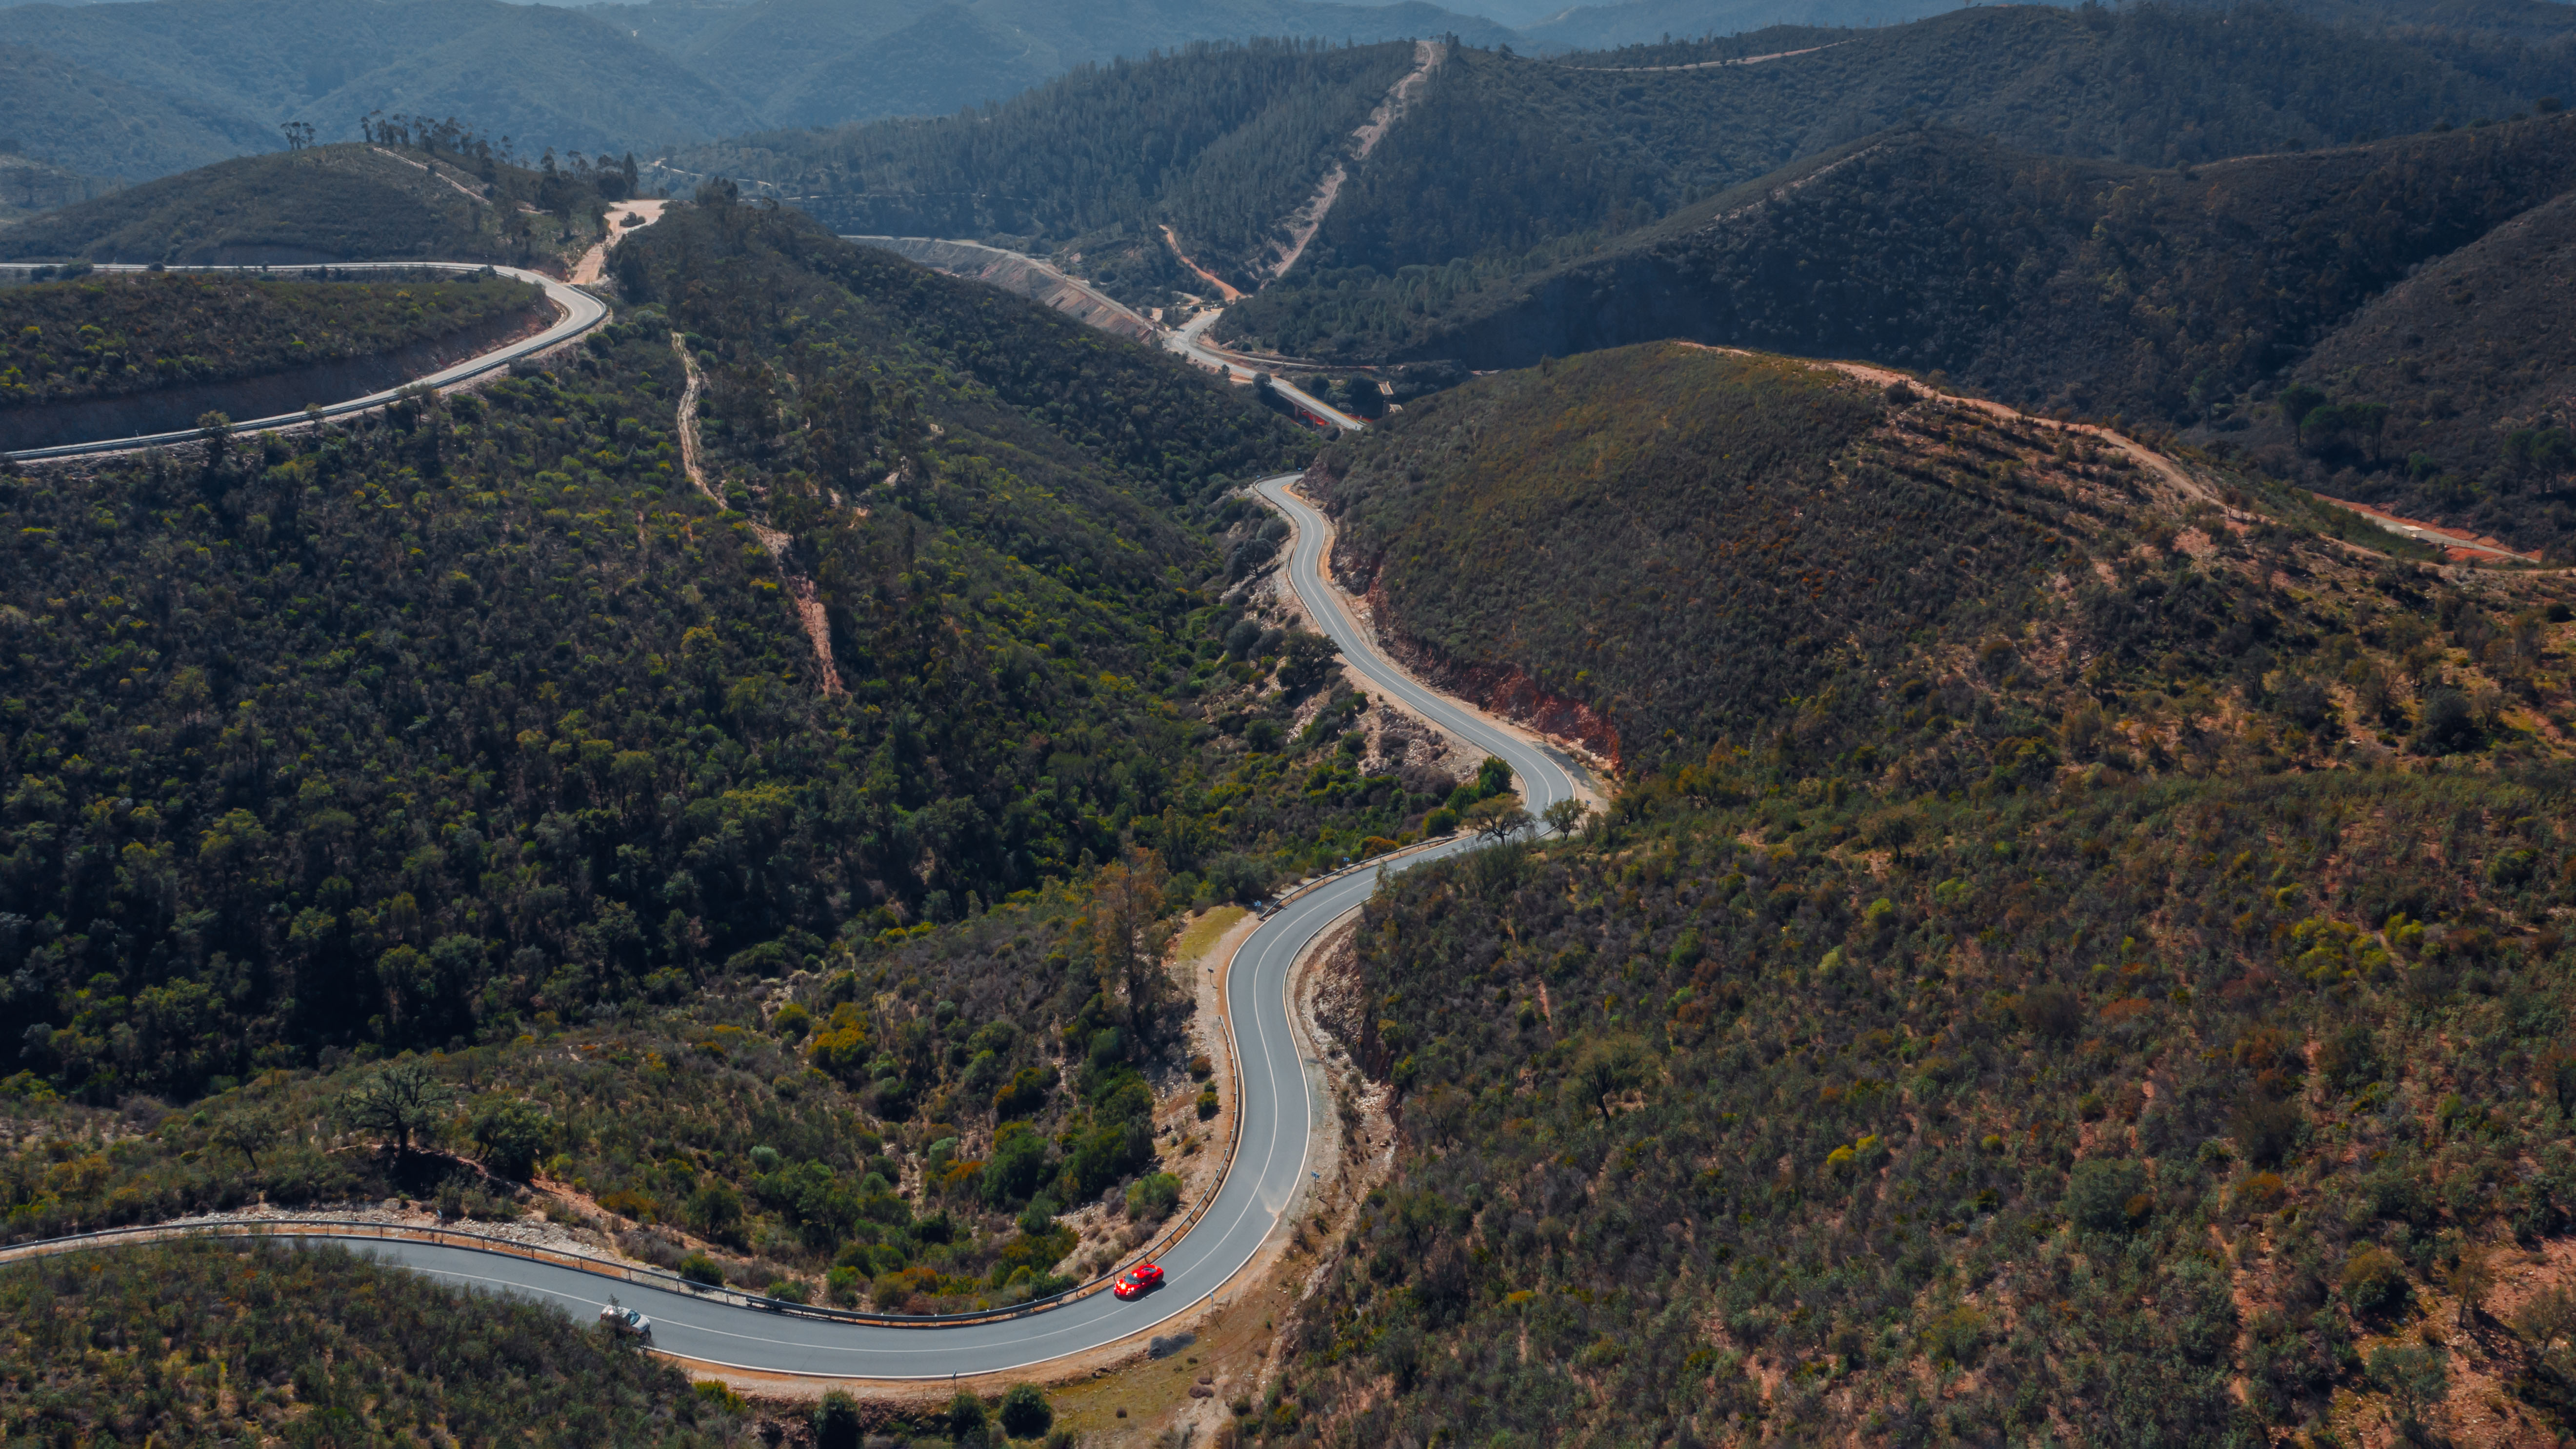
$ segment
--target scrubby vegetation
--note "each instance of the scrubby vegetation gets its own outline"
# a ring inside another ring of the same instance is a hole
[[[271,1070],[175,1111],[136,1097],[121,1111],[63,1101],[24,1077],[14,1083],[0,1184],[8,1238],[41,1237],[266,1203],[294,1210],[405,1196],[469,1219],[513,1220],[535,1212],[600,1234],[593,1247],[761,1293],[779,1289],[810,1300],[926,1313],[1028,1299],[1098,1270],[1055,1214],[1101,1201],[1113,1206],[1094,1248],[1140,1241],[1173,1206],[1163,1163],[1199,1146],[1155,1129],[1156,1080],[1187,1012],[1156,973],[1095,927],[1120,915],[1148,941],[1162,910],[1153,878],[1120,867],[1090,895],[1059,888],[956,928],[835,955],[830,973],[794,969],[788,981],[716,983],[681,1006],[634,1006],[585,1030],[537,1029],[494,1045],[392,1059],[328,1049],[318,1070]]]
[[[1900,387],[1874,399],[1787,364],[1670,349],[1605,353],[1460,390],[1337,455],[1346,539],[1381,563],[1379,627],[1426,635],[1485,596],[1455,538],[1541,537],[1601,576],[1567,630],[1547,589],[1520,611],[1483,606],[1476,664],[1627,691],[1632,772],[1613,809],[1577,842],[1492,848],[1393,879],[1356,928],[1345,1043],[1396,1095],[1402,1154],[1293,1331],[1301,1358],[1235,1421],[1245,1436],[1376,1445],[1440,1432],[1466,1442],[2077,1439],[2109,1443],[2354,1442],[2390,1423],[2418,1437],[2501,1417],[2526,1439],[2570,1430],[2562,1242],[2576,1208],[2576,1072],[2565,1059],[2576,882],[2565,672],[2576,642],[2563,578],[2445,578],[2316,537],[2204,460],[2184,479],[2234,493],[2222,511],[2163,475],[2104,466],[2088,440],[1933,404]],[[1976,551],[1975,585],[1921,598],[1872,592],[1869,540],[1888,534]],[[1736,518],[1754,505],[1826,519],[1913,497],[1928,512],[1841,528],[1855,578],[1808,577],[1786,517]],[[1785,490],[1825,456],[1843,500]],[[1766,702],[1718,657],[1739,654],[1775,682]],[[1727,546],[1700,551],[1675,517],[1702,513]],[[1634,425],[1594,404],[1634,396]]]
[[[2246,432],[2226,436],[2281,476],[2411,517],[2432,517],[2566,556],[2576,540],[2576,415],[2566,404],[2568,380],[2576,375],[2576,296],[2565,283],[2576,255],[2576,195],[2562,194],[2414,273],[2328,335],[2300,362],[2270,408],[2251,408]]]
[[[682,1373],[542,1306],[452,1288],[330,1248],[194,1246],[142,1247],[44,1260],[0,1269],[0,1437],[11,1443],[435,1442],[687,1446],[735,1443],[744,1427],[723,1405],[691,1393]]]
[[[242,440],[7,481],[0,952],[6,952],[9,1235],[21,1238],[267,1201],[290,1206],[406,1195],[481,1216],[543,1210],[598,1225],[621,1251],[744,1285],[917,1312],[1033,1297],[1097,1267],[1059,1216],[1100,1204],[1093,1250],[1141,1239],[1177,1202],[1170,1167],[1195,1148],[1180,999],[1161,975],[1169,916],[1443,827],[1508,781],[1456,782],[1370,754],[1366,699],[1332,687],[1329,645],[1255,620],[1219,594],[1273,557],[1276,533],[1228,485],[1299,457],[1303,435],[1182,364],[714,192],[620,247],[628,314],[557,367],[316,433]],[[689,365],[701,369],[709,500],[685,477],[673,431]]]
[[[2091,1442],[2265,1443],[2274,1429],[2353,1431],[2336,1391],[2384,1392],[2381,1354],[2428,1355],[2439,1392],[2383,1402],[2425,1418],[2472,1361],[2528,1430],[2569,1428],[2561,1325],[2518,1347],[2509,1326],[2550,1284],[2517,1267],[2512,1294],[2465,1301],[2444,1286],[2564,1234],[2576,1199],[2568,1020],[2567,771],[2433,776],[2370,772],[2239,780],[2185,775],[2029,791],[1999,777],[1965,799],[1839,783],[1752,762],[1721,762],[1640,785],[1590,844],[1529,855],[1509,847],[1397,879],[1362,922],[1360,1055],[1401,1089],[1406,1154],[1396,1182],[1372,1203],[1299,1333],[1305,1357],[1257,1426],[1311,1424],[1330,1442],[1385,1443],[1439,1426],[1472,1441],[1561,1442],[1580,1436],[2015,1438],[2053,1426]]]
[[[1334,747],[1363,701],[1325,691],[1329,655],[1216,601],[1227,567],[1197,502],[1301,449],[1298,433],[1167,360],[1032,308],[827,239],[791,215],[731,207],[680,214],[620,248],[632,276],[673,307],[634,314],[563,367],[341,429],[52,473],[7,487],[6,836],[0,915],[13,1017],[6,1064],[102,1102],[136,1089],[188,1092],[337,1047],[506,1039],[545,1013],[566,1021],[755,967],[770,975],[893,929],[953,919],[1143,845],[1160,851],[1178,900],[1259,892],[1272,871],[1350,855],[1440,804]],[[674,322],[696,335],[714,371],[704,421],[730,511],[701,499],[676,470]],[[808,588],[831,649],[827,670],[797,605]]]
[[[364,357],[533,315],[542,294],[529,284],[489,277],[448,280],[431,273],[409,281],[330,282],[171,274],[98,274],[0,290],[0,408],[133,393],[180,384],[227,380]]]

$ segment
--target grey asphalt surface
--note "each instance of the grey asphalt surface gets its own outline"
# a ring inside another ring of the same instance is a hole
[[[1232,377],[1249,380],[1259,375],[1260,368],[1207,345],[1202,337],[1222,313],[1218,309],[1202,313],[1180,328],[1168,329],[1162,335],[1163,347],[1191,361]],[[1273,374],[1273,388],[1340,431],[1359,431],[1366,425],[1360,420],[1340,411],[1283,377]]]
[[[1510,764],[1533,816],[1555,801],[1578,796],[1582,769],[1562,753],[1496,727],[1486,716],[1454,698],[1429,688],[1383,656],[1348,610],[1342,595],[1321,578],[1325,528],[1320,513],[1288,490],[1303,474],[1290,474],[1261,481],[1254,486],[1261,497],[1289,518],[1297,531],[1288,565],[1290,580],[1319,626],[1340,648],[1344,660],[1376,686],[1411,710]]]
[[[445,388],[503,367],[585,333],[607,318],[610,309],[590,294],[539,273],[497,266],[490,269],[502,277],[540,285],[562,314],[554,324],[537,335],[498,347],[441,371],[368,396],[323,406],[321,415],[332,418],[383,406],[408,388],[424,385]],[[201,435],[194,429],[9,452],[11,458],[28,461],[165,446],[194,440]],[[486,269],[479,263],[414,262],[382,263],[327,263],[332,273],[379,270],[472,273]],[[164,270],[182,273],[242,273],[292,279],[325,268],[326,264],[289,266],[170,266]],[[232,424],[238,434],[305,426],[309,415],[298,412]],[[151,268],[132,264],[99,264],[95,271],[140,273]],[[7,270],[28,271],[30,266],[11,266]]]
[[[760,1372],[874,1379],[932,1379],[1016,1370],[1155,1330],[1196,1310],[1252,1259],[1312,1178],[1307,1162],[1322,1108],[1313,1062],[1301,1057],[1291,1025],[1288,990],[1291,967],[1310,942],[1373,895],[1380,876],[1468,849],[1474,842],[1460,839],[1323,878],[1286,898],[1238,951],[1227,981],[1227,1002],[1242,1072],[1241,1135],[1235,1160],[1204,1219],[1158,1257],[1167,1274],[1163,1289],[1132,1303],[1103,1292],[1024,1317],[964,1325],[913,1328],[841,1322],[749,1308],[504,1254],[456,1246],[384,1240],[341,1240],[343,1245],[450,1283],[553,1303],[588,1323],[611,1298],[652,1318],[655,1349],[707,1364]],[[1287,514],[1298,530],[1288,564],[1291,582],[1352,664],[1376,686],[1512,765],[1532,811],[1577,794],[1577,770],[1553,752],[1526,743],[1462,704],[1429,690],[1377,653],[1321,578],[1322,519],[1286,491],[1291,475],[1258,483],[1260,495]]]

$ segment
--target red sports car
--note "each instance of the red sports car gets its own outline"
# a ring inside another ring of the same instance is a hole
[[[1148,1262],[1137,1265],[1121,1276],[1113,1287],[1113,1294],[1123,1300],[1135,1299],[1161,1286],[1164,1278],[1163,1270],[1155,1263]]]

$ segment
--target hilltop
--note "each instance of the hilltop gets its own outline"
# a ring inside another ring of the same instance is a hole
[[[36,154],[74,170],[139,180],[275,147],[284,122],[312,123],[323,141],[347,140],[373,113],[467,118],[495,137],[517,137],[528,151],[640,149],[748,129],[755,121],[748,107],[675,60],[587,13],[559,6],[506,4],[496,0],[142,0],[114,5],[21,4],[7,11],[11,44],[41,53],[41,66],[105,79],[112,113],[134,96],[135,142],[126,123],[80,126],[81,111],[67,113]],[[154,124],[174,112],[192,125]],[[123,154],[148,140],[150,152]]]
[[[141,0],[115,5],[12,5],[0,71],[23,106],[10,124],[43,160],[88,175],[139,181],[275,146],[280,124],[311,124],[323,140],[348,139],[373,114],[459,117],[534,154],[543,150],[645,154],[766,128],[830,126],[894,115],[945,115],[1005,98],[1074,69],[1213,41],[1285,36],[1337,43],[1452,34],[1493,46],[1516,38],[1506,28],[1420,2],[1358,6],[1293,0],[1133,0],[1073,7],[1027,0],[970,0],[957,4],[759,0],[743,5],[524,5],[491,0]]]
[[[2238,551],[2248,508],[2367,541],[2372,531],[2213,460],[2181,465],[2101,433],[1980,403],[1932,400],[1894,374],[1660,343],[1601,351],[1479,381],[1415,404],[1377,430],[1328,449],[1310,476],[1337,520],[1337,572],[1376,601],[1381,629],[1419,653],[1423,666],[1555,718],[1640,772],[1730,748],[1783,749],[1816,760],[1863,748],[1886,770],[1908,756],[1903,711],[1875,685],[1912,669],[2017,678],[2043,698],[2082,679],[2098,693],[2119,670],[2162,660],[2169,695],[2218,688],[2230,675],[2264,674],[2258,698],[2290,697],[2326,646]],[[2499,719],[2522,688],[2535,741],[2557,749],[2565,704],[2512,673],[2458,684]],[[2371,592],[2372,555],[2331,547],[2298,566],[2310,589]],[[2312,739],[2321,716],[2310,710],[2298,749],[2328,759],[2390,747],[2380,729]],[[2151,557],[2193,576],[2133,592],[2133,604],[2088,601]],[[2055,718],[2081,700],[2060,695],[2041,706]],[[2364,653],[2363,664],[2393,676],[2398,662]]]
[[[2187,429],[2204,442],[2251,448],[2275,474],[2322,482],[2368,452],[2379,474],[2403,470],[2410,452],[2436,447],[2434,471],[2498,467],[2509,431],[2556,427],[2553,338],[2568,301],[2543,265],[2554,209],[2541,206],[2575,185],[2576,117],[2553,116],[2357,146],[2155,170],[2034,155],[1944,130],[1905,130],[1865,139],[1697,205],[1633,239],[1528,279],[1460,293],[1408,353],[1488,368],[1658,336],[1876,361],[1945,376],[2017,405]],[[2322,470],[2285,446],[2274,395],[2293,372],[2326,380],[2343,402],[2400,404],[2400,432],[2344,438],[2309,430]],[[2546,482],[2565,465],[2516,459],[2539,495],[2477,511],[2478,524],[2530,546],[2560,547],[2568,536]],[[2479,277],[2494,308],[2469,305],[2480,289],[2426,279],[2390,291],[2427,263]],[[2439,295],[2444,318],[2398,325],[2387,311]],[[2452,444],[2410,422],[2438,391]],[[2442,383],[2444,377],[2500,364],[2494,381]],[[2479,259],[2516,245],[2540,250],[2509,265]],[[2448,516],[2439,493],[2419,488],[2402,497]]]
[[[1396,1100],[1395,1173],[1321,1265],[1276,1395],[1236,1409],[1354,1446],[1428,1434],[1547,1443],[1584,1435],[2005,1438],[2060,1422],[2112,1443],[2358,1439],[2365,1426],[2545,1438],[2570,1426],[2562,1238],[2576,1209],[2575,1082],[2557,1042],[2570,1007],[2569,658],[2576,636],[2566,576],[2444,574],[2316,530],[2331,518],[2225,464],[1920,390],[1885,373],[1664,343],[1599,352],[1458,387],[1319,459],[1343,578],[1370,591],[1377,627],[1469,692],[1617,750],[1627,768],[1618,801],[1581,838],[1502,846],[1389,880],[1341,949],[1355,1008],[1335,1029]]]
[[[560,272],[600,237],[604,200],[625,195],[626,178],[614,169],[536,170],[508,164],[452,139],[436,149],[346,143],[230,160],[83,201],[0,232],[0,259],[192,264],[285,264],[355,260],[485,261]]]
[[[1757,64],[1689,70],[1605,70],[1464,52],[1353,177],[1296,273],[1227,317],[1220,331],[1292,355],[1359,361],[1427,355],[1436,338],[1555,273],[1609,265],[1728,210],[1711,204],[1733,189],[1908,123],[1944,128],[2028,154],[2171,169],[2528,114],[2538,96],[2576,94],[2576,51],[2501,39],[2470,44],[2341,30],[2274,10],[2074,9],[1983,6],[1908,25],[1854,33],[1828,46],[1812,31],[1780,37],[1778,49],[1806,51]],[[1761,37],[1740,37],[1706,49],[1716,56],[1758,51]]]

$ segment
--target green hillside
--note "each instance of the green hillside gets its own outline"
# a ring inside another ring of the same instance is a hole
[[[542,1209],[635,1256],[745,1284],[917,1312],[1024,1300],[1093,1270],[1125,1232],[1166,1212],[1197,1139],[1156,1134],[1161,1098],[1200,1096],[1182,1048],[1189,1008],[1155,970],[1172,915],[1258,897],[1276,879],[1415,837],[1438,807],[1491,792],[1369,757],[1366,700],[1327,688],[1329,649],[1220,597],[1271,546],[1231,486],[1299,461],[1310,436],[1181,362],[711,190],[620,245],[621,318],[558,364],[330,429],[26,473],[0,483],[0,760],[0,992],[23,1027],[0,1044],[0,1207],[12,1238],[229,1206],[417,1198],[490,1219]],[[193,1104],[110,1154],[84,1148],[141,1096]],[[694,367],[710,499],[687,476],[676,431]],[[359,1105],[412,1072],[421,1109],[399,1134]],[[1108,1197],[1121,1213],[1078,1230],[1055,1215]]]
[[[1577,841],[1502,846],[1391,880],[1357,926],[1342,1039],[1397,1096],[1398,1163],[1327,1258],[1275,1391],[1236,1403],[1239,1429],[1284,1425],[1335,1444],[1745,1439],[2014,1442],[2071,1423],[2091,1442],[2240,1444],[2503,1432],[2534,1443],[2576,1427],[2562,1282],[2543,1256],[2576,1214],[2576,1075],[2564,1065],[2576,844],[2568,833],[2570,585],[2558,575],[2455,580],[2310,533],[2294,500],[2201,459],[2170,475],[2083,434],[1866,385],[1817,366],[1664,345],[1601,352],[1461,387],[1326,455],[1345,577],[1374,590],[1379,630],[1445,656],[1465,682],[1522,679],[1592,706],[1631,767],[1611,812]]]
[[[2148,608],[2069,616],[2070,638],[2031,636],[2086,546],[2118,551],[2133,529],[2169,539],[2189,527],[2215,538],[2215,504],[2262,486],[2235,473],[2182,485],[2048,422],[1995,424],[1971,410],[1911,405],[1825,366],[1669,343],[1613,349],[1479,381],[1416,404],[1371,433],[1335,445],[1317,463],[1318,491],[1337,518],[1337,569],[1382,602],[1381,621],[1433,668],[1467,681],[1520,677],[1627,767],[1648,770],[1724,747],[1775,749],[1817,761],[1862,748],[1891,764],[1908,746],[1875,691],[1850,692],[1853,679],[1885,680],[1928,649],[1957,669],[1991,646],[1988,672],[2010,674],[2024,655],[2060,660],[2061,688],[2092,663],[2182,653],[2173,690],[2212,688],[2232,670],[2278,668],[2318,647],[2264,591],[2201,586],[2156,595]],[[2331,739],[2301,743],[2334,757]]]
[[[610,173],[534,171],[475,154],[470,141],[462,151],[452,142],[432,151],[346,143],[230,160],[81,202],[0,232],[0,259],[192,264],[290,263],[366,260],[482,261],[561,272],[601,236],[602,189],[622,195],[622,179]]]
[[[0,290],[0,409],[39,407],[52,402],[124,395],[175,385],[227,380],[381,353],[534,314],[541,295],[533,285],[497,279],[362,283],[259,281],[227,276],[104,275]]]
[[[1051,250],[1081,244],[1085,275],[1157,291],[1186,279],[1155,228],[1168,220],[1187,247],[1237,271],[1269,244],[1279,221],[1305,200],[1348,137],[1414,62],[1414,46],[1399,44],[1349,49],[1258,43],[1194,47],[1178,57],[1086,68],[997,107],[933,121],[892,121],[831,131],[764,134],[682,153],[675,165],[767,182],[839,233],[993,239],[1019,249]]]
[[[1829,49],[1755,66],[1620,74],[1465,51],[1352,179],[1297,274],[1226,317],[1223,331],[1288,353],[1359,360],[1422,354],[1464,297],[1645,242],[1645,234],[1736,186],[1908,120],[1947,127],[2028,152],[2156,166],[2194,165],[2240,155],[2317,147],[2524,112],[2542,94],[2576,94],[2576,52],[2502,49],[2538,62],[2498,80],[2494,57],[2457,58],[2435,43],[2338,30],[2272,10],[2068,9],[1978,6],[1910,25],[1857,33]],[[1783,38],[1783,49],[1816,43],[1805,33]]]
[[[325,142],[352,138],[361,118],[375,113],[464,118],[493,136],[515,136],[524,150],[638,150],[747,129],[755,118],[735,97],[591,11],[486,0],[140,0],[120,5],[21,5],[10,10],[10,41],[134,89],[210,124],[234,144],[209,154],[192,153],[154,170],[118,170],[69,154],[47,157],[79,169],[140,179],[242,152],[273,149],[281,122],[311,122]]]
[[[2294,427],[2280,404],[2252,410],[2250,431],[2225,435],[2282,476],[2413,517],[2431,517],[2534,545],[2566,550],[2576,533],[2576,283],[2576,192],[2539,205],[2395,285],[2326,336],[2288,374],[2332,411],[2306,413]],[[2369,427],[2341,426],[2346,416]]]
[[[2426,403],[2435,390],[2496,458],[2509,431],[2530,427],[2564,370],[2550,361],[2550,319],[2564,313],[2550,274],[2480,263],[2463,247],[2576,183],[2576,118],[2560,115],[2363,146],[2154,171],[2034,156],[1943,131],[1903,131],[1869,139],[1700,205],[1619,249],[1571,261],[1531,282],[1495,285],[1452,299],[1450,327],[1416,348],[1486,368],[1659,335],[1873,361],[1943,373],[2023,407],[2211,427],[2205,438],[2242,445],[2264,435],[2226,431],[2269,413],[2284,371],[2321,340],[2419,267],[2461,252],[2460,267],[2530,291],[2513,319],[2481,310],[2453,315],[2438,347],[2419,341],[2391,353],[2379,322],[2345,345],[2399,375],[2421,355],[2455,355],[2482,380],[2474,387],[2379,383],[2364,401]],[[2532,546],[2556,546],[2568,536],[2555,504],[2533,495],[2481,511],[2481,520]],[[2361,448],[2318,432],[2328,476]],[[2386,470],[2409,456],[2392,441],[2369,440]],[[2307,476],[2299,459],[2283,449],[2266,466]],[[2546,461],[2525,470],[2543,494],[2552,472]],[[2513,344],[2513,329],[2528,326],[2537,341]]]
[[[1,147],[83,175],[141,180],[202,165],[248,150],[266,150],[279,143],[274,128],[226,110],[134,85],[15,43],[0,47],[0,87],[13,99],[7,138],[15,144]]]
[[[11,1010],[51,1029],[12,1038],[6,1065],[93,1100],[143,1086],[180,1094],[336,1049],[508,1039],[526,1023],[687,996],[704,979],[795,964],[1087,873],[1139,844],[1159,850],[1174,901],[1217,901],[1417,827],[1450,786],[1419,792],[1335,746],[1355,704],[1339,702],[1302,734],[1321,657],[1215,601],[1242,504],[1216,505],[1226,484],[1294,461],[1305,435],[1182,364],[1005,297],[830,238],[793,214],[717,203],[682,209],[621,247],[621,291],[644,303],[568,366],[343,430],[48,474],[8,495],[7,851],[0,854],[0,915],[64,926],[9,934]],[[679,477],[672,431],[683,382],[672,330],[688,332],[708,378],[701,416],[719,506]],[[114,805],[115,885],[87,877],[92,802]],[[78,933],[121,910],[113,945]]]

